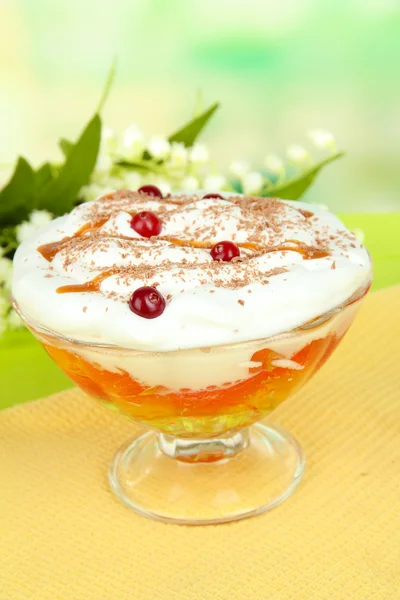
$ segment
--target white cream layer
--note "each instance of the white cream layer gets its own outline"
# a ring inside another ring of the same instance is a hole
[[[325,258],[306,260],[299,253],[291,251],[270,252],[252,260],[253,279],[246,286],[238,288],[232,283],[237,276],[245,273],[247,263],[224,263],[217,286],[205,267],[211,262],[210,250],[198,248],[181,248],[164,241],[142,239],[130,226],[131,214],[117,206],[101,229],[106,239],[108,232],[131,238],[136,250],[131,253],[115,239],[108,238],[108,252],[100,251],[95,245],[87,248],[68,265],[66,252],[62,251],[49,263],[37,250],[38,246],[72,236],[91,219],[94,204],[90,203],[78,207],[69,214],[55,220],[19,247],[14,262],[13,296],[27,319],[66,337],[83,341],[149,351],[166,351],[213,346],[267,338],[293,329],[345,303],[357,290],[366,285],[370,276],[370,262],[367,250],[346,229],[336,216],[320,208],[302,203],[284,202],[284,211],[279,233],[273,232],[274,243],[294,239],[312,246],[318,245],[318,232],[331,233],[333,238],[327,242],[331,255]],[[178,212],[167,205],[162,215],[164,236],[185,237],[196,240],[229,240],[246,243],[254,232],[239,206],[227,200],[202,200],[195,197]],[[107,267],[130,267],[136,264],[159,267],[154,276],[147,280],[111,276],[102,282],[100,292],[57,294],[59,286],[87,282]],[[157,284],[160,292],[168,299],[166,309],[160,317],[150,320],[139,317],[130,311],[127,300],[138,286]],[[165,203],[145,197],[129,206],[130,211],[150,210],[157,212]],[[286,272],[270,277],[268,283],[259,282],[262,276],[275,268],[286,268]],[[223,215],[223,227],[215,234],[215,205]],[[268,245],[273,235],[266,225],[262,235],[262,242]],[[313,212],[314,216],[307,219],[298,212],[297,207]],[[340,241],[345,239],[348,245],[345,249]],[[182,272],[182,259],[187,262]]]
[[[73,351],[91,364],[106,371],[119,373],[125,372],[142,385],[151,387],[162,386],[175,392],[184,389],[189,389],[193,391],[203,390],[210,386],[230,386],[251,376],[250,368],[262,365],[251,361],[252,356],[259,350],[269,349],[280,356],[272,362],[273,366],[291,370],[295,373],[305,368],[291,358],[312,342],[330,336],[341,337],[351,324],[359,307],[359,302],[350,305],[319,326],[311,329],[299,330],[295,332],[280,336],[272,340],[224,347],[213,347],[175,352],[148,353],[109,349],[100,349],[75,346]],[[71,347],[65,346],[65,349],[71,351]]]

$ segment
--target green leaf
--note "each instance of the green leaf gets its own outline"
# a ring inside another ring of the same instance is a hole
[[[27,218],[33,207],[34,203],[35,181],[35,174],[32,168],[24,158],[20,157],[9,182],[0,192],[0,226],[11,225],[16,225]]]
[[[9,227],[0,228],[0,257],[2,252],[6,256],[11,252],[17,248],[18,244],[16,237],[16,230],[15,226],[7,226]]]
[[[219,103],[216,103],[207,110],[192,120],[183,127],[168,138],[170,142],[178,142],[183,143],[187,148],[192,146],[203,129],[215,112],[219,108]]]
[[[44,163],[38,170],[35,175],[35,180],[36,196],[39,191],[52,181],[54,177],[52,168],[49,163]]]
[[[115,78],[117,61],[116,57],[114,57],[113,61],[110,68],[105,84],[100,100],[97,110],[97,114],[101,112],[108,97]]]
[[[59,146],[64,156],[67,157],[74,144],[65,138],[61,138],[59,141]]]
[[[311,185],[322,168],[343,156],[345,152],[339,152],[326,158],[293,178],[266,188],[261,195],[266,196],[275,196],[283,199],[298,200]]]
[[[116,165],[127,169],[144,171],[148,172],[153,171],[153,167],[158,168],[148,159],[144,159],[138,162],[134,161],[120,160],[115,163]]]
[[[122,160],[118,161],[114,164],[120,167],[131,170],[144,171],[142,172],[156,174],[164,176],[167,174],[165,168],[161,163],[156,163],[148,158],[142,157],[144,158],[133,161]],[[168,174],[170,178],[172,175],[170,171]]]
[[[195,103],[193,114],[193,118],[196,118],[200,116],[204,109],[203,110],[204,104],[204,98],[202,90],[199,88],[196,90]]]
[[[57,176],[38,193],[36,200],[36,208],[48,210],[56,215],[60,215],[71,210],[75,203],[80,188],[88,183],[96,162],[100,144],[101,128],[101,120],[97,113],[88,124],[78,140],[70,150],[64,164],[61,168]]]
[[[235,193],[242,194],[243,192],[243,186],[240,180],[238,179],[232,179],[230,182],[231,188],[232,186],[232,191],[237,192]]]

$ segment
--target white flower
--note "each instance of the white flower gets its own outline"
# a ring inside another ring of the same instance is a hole
[[[49,223],[53,219],[52,215],[48,211],[42,210],[43,211],[34,210],[30,215],[29,220],[23,222],[18,226],[16,228],[16,236],[19,243],[23,242],[31,236],[35,234],[40,228]]]
[[[199,189],[200,185],[199,181],[196,177],[192,176],[186,176],[182,181],[182,188],[183,190],[192,191]]]
[[[103,127],[101,134],[101,149],[107,154],[114,154],[117,149],[117,137],[115,132],[111,128],[107,127]]]
[[[118,148],[118,153],[122,156],[128,159],[132,159],[137,158],[143,153],[144,147],[144,136],[140,129],[134,124],[130,124],[124,131],[122,135],[122,140]]]
[[[287,155],[290,160],[294,163],[298,165],[303,165],[311,160],[311,157],[308,151],[303,147],[299,145],[291,145],[287,150]]]
[[[29,219],[30,223],[36,227],[38,229],[49,223],[53,219],[53,215],[49,212],[45,210],[35,210],[31,212]]]
[[[159,136],[153,136],[149,141],[147,145],[147,149],[154,158],[159,159],[164,159],[168,157],[171,148],[170,144],[166,138]]]
[[[102,153],[99,153],[96,162],[95,169],[96,171],[100,171],[103,173],[108,173],[112,167],[113,165],[113,161],[110,155]]]
[[[127,189],[134,190],[134,191],[138,189],[141,185],[142,180],[141,176],[138,172],[131,170],[126,169],[123,177],[124,185]]]
[[[107,165],[106,160],[100,164],[100,168],[96,167],[93,171],[90,178],[90,185],[96,184],[101,187],[105,187],[109,186],[110,174],[113,170],[114,172],[114,168],[110,169],[107,169]],[[105,170],[101,169],[105,166]]]
[[[211,175],[206,177],[204,181],[204,189],[211,192],[213,191],[217,191],[222,189],[226,182],[224,177],[223,176],[219,174],[214,174],[216,175]]]
[[[107,185],[104,185],[103,188],[102,195],[118,190],[122,188],[124,184],[123,181],[124,180],[119,177],[111,177],[107,178]]]
[[[284,170],[284,163],[281,158],[277,156],[272,154],[268,154],[264,159],[264,163],[267,169],[273,173],[282,174]]]
[[[27,221],[23,221],[20,225],[16,227],[16,234],[17,240],[20,244],[21,243],[33,235],[36,232],[37,228]]]
[[[10,307],[10,304],[8,300],[6,300],[6,298],[0,295],[0,318],[6,316]]]
[[[202,144],[194,144],[189,153],[190,161],[194,164],[204,164],[208,162],[209,158],[209,154],[208,150],[206,146]]]
[[[169,161],[168,165],[169,164],[174,167],[185,167],[187,163],[188,159],[188,151],[183,143],[179,143],[173,142],[171,145]]]
[[[14,330],[23,328],[24,327],[24,323],[17,313],[16,314],[15,310],[11,309],[8,315],[8,316],[7,320],[9,328]]]
[[[159,188],[163,195],[164,196],[165,196],[171,193],[171,184],[167,181],[161,178],[156,180],[155,185]],[[154,181],[152,181],[148,183],[154,183]]]
[[[319,129],[315,130],[308,131],[307,135],[316,147],[323,149],[328,149],[332,151],[336,151],[336,142],[334,137],[332,133],[326,130]]]
[[[102,193],[103,187],[96,183],[92,183],[82,187],[79,193],[80,199],[81,197],[83,201],[88,202],[92,201],[99,197]]]
[[[0,261],[0,284],[6,283],[10,281],[11,280],[12,268],[12,262],[11,260],[1,256]]]
[[[245,175],[242,180],[243,191],[247,194],[258,193],[261,189],[263,187],[264,179],[261,173],[253,171]]]
[[[108,186],[107,187],[94,183],[90,184],[82,187],[79,193],[80,198],[82,198],[84,202],[89,202],[95,200],[100,197],[107,193],[114,191],[121,187],[119,181],[115,181],[116,185],[114,187],[111,185],[114,181],[111,178],[107,180],[111,184]]]
[[[243,177],[247,174],[249,170],[249,166],[246,162],[238,160],[234,160],[230,165],[229,170],[231,174],[241,179]]]

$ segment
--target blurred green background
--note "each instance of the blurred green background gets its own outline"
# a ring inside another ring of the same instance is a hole
[[[196,89],[201,88],[208,103],[219,99],[223,107],[203,137],[223,169],[232,159],[243,157],[257,165],[268,152],[282,152],[292,142],[303,142],[306,129],[323,127],[334,131],[340,147],[349,151],[345,159],[328,168],[309,193],[307,199],[325,203],[337,211],[395,211],[400,209],[398,164],[400,153],[400,79],[398,75],[400,52],[400,3],[395,0],[218,0],[101,0],[83,2],[79,0],[0,0],[0,163],[9,163],[20,153],[36,161],[57,156],[56,141],[61,135],[73,136],[93,111],[113,55],[118,56],[118,76],[104,115],[107,125],[121,130],[134,120],[148,133],[167,133],[191,115]]]

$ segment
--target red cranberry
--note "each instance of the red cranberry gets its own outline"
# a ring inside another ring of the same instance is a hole
[[[164,297],[160,294],[156,288],[148,286],[143,286],[145,287],[138,288],[132,295],[129,301],[129,306],[130,310],[139,316],[148,319],[152,319],[160,316],[164,312],[166,304]]]
[[[148,238],[159,235],[161,231],[162,227],[162,223],[158,216],[154,213],[150,211],[142,211],[133,216],[130,224],[132,229],[136,231],[136,232],[143,237]]]
[[[220,199],[224,200],[225,198],[221,195],[217,193],[209,193],[205,195],[204,195],[202,199]]]
[[[162,192],[161,192],[159,188],[153,185],[144,185],[138,189],[138,192],[154,197],[163,198]]]
[[[229,262],[235,257],[240,256],[240,251],[237,245],[230,241],[221,241],[214,245],[211,251],[211,257],[215,260],[220,261],[224,261]]]

